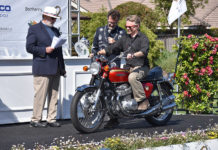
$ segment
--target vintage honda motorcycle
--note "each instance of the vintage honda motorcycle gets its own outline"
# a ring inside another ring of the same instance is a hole
[[[132,90],[128,80],[129,71],[125,69],[117,68],[113,61],[117,58],[123,58],[124,54],[122,53],[113,60],[109,62],[105,56],[101,55],[95,57],[95,61],[91,62],[90,67],[85,66],[83,69],[85,71],[89,71],[92,75],[91,82],[87,85],[83,85],[77,88],[74,96],[71,103],[71,119],[74,126],[79,132],[85,133],[89,133],[97,131],[100,127],[104,120],[104,117],[107,112],[109,116],[120,118],[145,118],[150,124],[159,126],[164,125],[169,121],[173,114],[173,110],[176,105],[174,101],[175,97],[172,93],[173,87],[171,81],[173,78],[173,74],[167,79],[163,77],[162,73],[162,69],[160,67],[156,67],[150,70],[150,71],[145,79],[141,80],[141,84],[143,85],[146,96],[150,103],[150,106],[147,110],[141,111],[138,110],[138,103],[134,100]]]

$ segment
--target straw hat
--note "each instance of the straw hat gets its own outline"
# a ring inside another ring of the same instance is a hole
[[[60,9],[60,7],[52,7],[48,6],[46,7],[45,7],[43,11],[43,15],[44,15],[54,18],[60,18],[60,16],[58,16],[61,10]],[[58,8],[59,10],[55,9]]]

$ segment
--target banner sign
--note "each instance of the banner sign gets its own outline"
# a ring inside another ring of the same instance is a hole
[[[53,25],[59,29],[62,36],[68,38],[68,0],[1,0],[0,3],[0,59],[3,58],[23,58],[32,57],[32,55],[28,54],[25,47],[26,43],[26,38],[29,26],[36,23],[40,22],[42,19],[42,14],[44,7],[49,6],[59,6],[61,9],[59,16],[61,16],[61,19],[57,19],[56,23]],[[68,44],[68,40],[63,46],[64,50],[69,48]]]
[[[168,23],[170,24],[172,23],[177,19],[183,14],[187,11],[186,1],[184,0],[173,0],[170,10],[168,17]]]

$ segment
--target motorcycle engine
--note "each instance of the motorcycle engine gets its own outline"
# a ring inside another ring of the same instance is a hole
[[[132,111],[137,110],[138,106],[137,102],[133,99],[131,95],[132,95],[132,90],[130,85],[126,84],[123,84],[119,86],[116,89],[116,93],[120,96],[121,104],[123,108],[124,109],[128,111]]]

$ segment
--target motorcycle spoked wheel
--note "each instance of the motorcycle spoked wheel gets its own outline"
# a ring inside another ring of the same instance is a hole
[[[82,92],[77,91],[76,94],[75,94],[71,104],[71,119],[74,126],[77,130],[83,133],[91,133],[96,131],[101,125],[104,119],[105,112],[104,109],[104,104],[102,100],[99,100],[97,105],[95,109],[92,109],[93,103],[94,105],[94,100],[97,90],[96,88],[89,88]]]
[[[160,126],[164,125],[171,119],[173,112],[174,109],[173,108],[168,110],[167,110],[156,114],[152,116],[149,116],[145,118],[149,123],[156,126]],[[172,95],[172,93],[169,87],[167,86],[161,86],[162,92],[162,98],[167,97],[171,95]],[[158,91],[156,87],[155,87],[152,94],[156,96],[158,95]],[[168,104],[170,104],[169,102]]]

